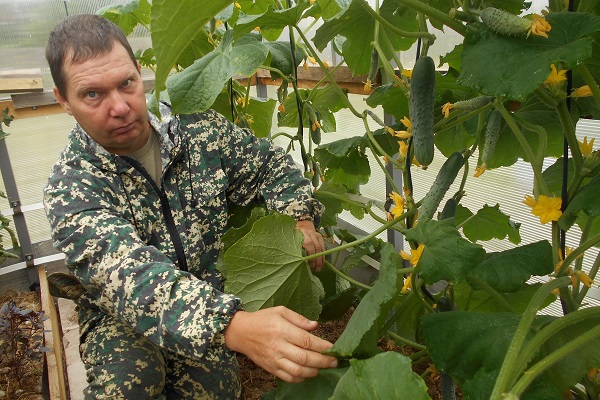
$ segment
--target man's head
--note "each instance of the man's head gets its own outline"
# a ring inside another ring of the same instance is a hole
[[[72,115],[89,136],[111,153],[122,155],[132,153],[138,150],[147,142],[151,129],[149,124],[141,70],[122,31],[111,22],[101,17],[92,15],[76,15],[66,19],[51,33],[46,52],[55,82],[54,94],[65,111]]]
[[[96,15],[83,14],[68,17],[58,24],[50,34],[45,53],[55,85],[61,95],[66,98],[66,84],[63,69],[65,63],[81,63],[89,59],[108,53],[116,43],[120,43],[128,53],[133,64],[137,66],[137,61],[130,45],[121,29],[113,23],[103,17]]]

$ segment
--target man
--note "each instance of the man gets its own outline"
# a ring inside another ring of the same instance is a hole
[[[139,66],[124,35],[117,26],[97,15],[68,16],[50,35],[46,55],[55,84],[54,93],[59,103],[78,121],[44,191],[44,201],[56,247],[66,254],[69,270],[84,286],[75,299],[80,308],[81,352],[89,384],[85,394],[87,398],[239,398],[240,386],[234,352],[244,353],[257,364],[287,382],[298,382],[317,373],[320,368],[336,367],[337,359],[320,353],[332,344],[309,333],[317,324],[282,306],[251,313],[242,310],[238,297],[221,293],[222,277],[214,266],[227,225],[227,202],[246,205],[262,202],[270,209],[294,216],[305,238],[303,246],[310,255],[324,250],[323,240],[313,225],[322,208],[311,196],[308,183],[283,152],[266,141],[255,138],[212,111],[191,115],[172,115],[169,106],[161,103],[161,120],[147,111]],[[324,261],[318,258],[312,267],[319,269]]]

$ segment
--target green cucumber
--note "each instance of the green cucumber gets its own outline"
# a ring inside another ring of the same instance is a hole
[[[494,32],[502,35],[513,36],[521,35],[526,33],[530,30],[532,22],[526,19],[502,10],[491,7],[488,7],[481,12],[480,17],[483,23],[485,24]]]
[[[414,155],[418,163],[425,169],[432,162],[434,155],[434,136],[433,127],[434,123],[435,81],[435,64],[432,58],[428,56],[422,56],[416,62],[412,73],[410,91],[410,110],[412,126]]]
[[[502,123],[503,119],[502,114],[497,110],[493,110],[489,117],[487,127],[486,127],[484,144],[481,155],[481,163],[487,165],[490,161],[493,155],[500,133]]]
[[[445,161],[440,170],[429,191],[424,197],[418,216],[418,221],[423,222],[431,219],[450,186],[454,181],[464,162],[464,158],[461,152],[455,152]]]
[[[377,51],[378,50],[373,49],[372,51],[371,58],[370,67],[367,79],[367,81],[370,85],[373,81],[375,81],[379,67],[379,55]]]
[[[457,110],[464,111],[468,111],[468,112],[477,110],[485,106],[493,101],[494,97],[490,96],[479,96],[466,100],[458,101],[454,103],[452,109]]]
[[[453,197],[449,199],[448,199],[443,208],[441,213],[439,215],[439,219],[440,221],[448,219],[455,218],[457,210],[458,203],[456,199]]]

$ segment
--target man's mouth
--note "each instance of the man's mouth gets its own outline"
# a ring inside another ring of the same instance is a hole
[[[134,122],[131,123],[123,126],[122,126],[114,130],[114,133],[119,134],[125,133],[132,129],[134,126]]]

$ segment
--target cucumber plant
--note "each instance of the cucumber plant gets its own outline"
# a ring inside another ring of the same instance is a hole
[[[154,0],[149,9],[146,1],[132,1],[125,11],[109,16],[129,23],[137,18],[152,31],[155,55],[157,92],[167,90],[176,112],[200,111],[212,107],[227,115],[252,115],[249,127],[258,135],[272,127],[259,123],[276,119],[278,126],[295,128],[297,134],[277,133],[273,137],[300,151],[306,175],[318,188],[314,195],[326,206],[321,221],[323,234],[339,243],[321,254],[329,258],[325,274],[311,274],[292,219],[253,211],[246,224],[230,230],[224,239],[223,257],[229,286],[250,306],[257,304],[257,298],[272,298],[311,317],[320,312],[331,316],[359,298],[351,320],[331,352],[347,362],[335,371],[326,370],[302,385],[280,385],[273,398],[343,398],[359,393],[362,398],[393,398],[396,392],[412,399],[427,398],[422,382],[409,366],[428,362],[454,380],[467,398],[561,399],[564,394],[579,399],[597,398],[600,393],[598,331],[599,308],[586,306],[584,301],[598,271],[600,234],[597,223],[600,157],[589,141],[576,137],[574,121],[581,117],[600,116],[600,76],[595,65],[594,39],[600,31],[600,11],[593,1],[577,1],[568,13],[563,1],[551,1],[544,15],[527,15],[527,1],[495,2],[503,10],[486,8],[490,2],[436,2],[420,0],[376,1],[373,8],[361,0],[344,2],[256,0],[252,2],[214,0],[199,10],[195,0]],[[535,216],[553,228],[529,227],[538,231],[537,243],[520,243],[519,224],[532,221],[512,221],[502,204],[506,194],[498,190],[498,202],[472,211],[463,204],[474,153],[490,168],[510,166],[521,158],[531,165],[532,191],[526,201]],[[348,100],[347,92],[333,77],[340,68],[372,82],[378,69],[383,83],[369,93],[363,110]],[[249,84],[241,85],[236,78],[253,74],[261,67],[280,80],[277,100],[270,104],[252,98]],[[372,178],[368,155],[377,162],[393,190],[378,201],[361,197],[360,186]],[[344,210],[359,218],[369,215],[379,226],[365,236],[356,236],[337,226],[338,216]],[[355,117],[365,134],[332,141],[327,134],[336,130],[335,118],[342,108]],[[568,85],[547,80],[553,64],[571,70],[572,85],[588,86],[591,96],[579,98],[565,91]],[[367,255],[379,261],[379,275],[373,282],[358,282],[349,275]],[[284,281],[302,289],[303,297],[291,296],[284,286],[263,287],[260,277],[273,269],[274,256]],[[377,341],[384,336],[414,349],[412,359],[400,355],[378,354]],[[428,55],[450,29],[463,39],[461,44],[438,60]],[[403,254],[377,237],[389,228],[402,233],[412,247]],[[322,78],[313,88],[302,88],[297,69],[303,62],[319,70]],[[413,188],[422,188],[421,174],[432,174],[438,160],[443,165],[429,193],[418,199]],[[397,56],[419,41],[421,54],[411,72]],[[537,316],[538,310],[558,298],[564,316]],[[507,250],[487,253],[482,243],[492,239],[507,240]],[[330,67],[320,56],[326,47],[334,46],[341,60]],[[402,171],[403,183],[395,182],[384,165]],[[240,263],[250,262],[255,274],[236,274]],[[305,22],[319,26],[310,40],[303,28]],[[565,248],[561,230],[577,244],[572,251]],[[569,165],[564,192],[561,188],[563,165]],[[376,117],[381,109],[401,124]],[[454,180],[460,186],[448,200],[448,190]],[[279,249],[266,258],[261,245]],[[287,45],[274,44],[285,29]],[[544,159],[555,158],[555,165],[544,170]],[[412,159],[429,169],[416,173]],[[191,82],[208,82],[200,92]],[[373,383],[368,388],[355,384],[363,379]],[[443,28],[436,38],[427,28]],[[446,64],[444,73],[437,72],[434,66]],[[433,217],[446,198],[440,217]],[[369,119],[377,122],[378,129],[370,128]],[[532,276],[545,283],[530,283]],[[177,74],[166,79],[174,66]]]

